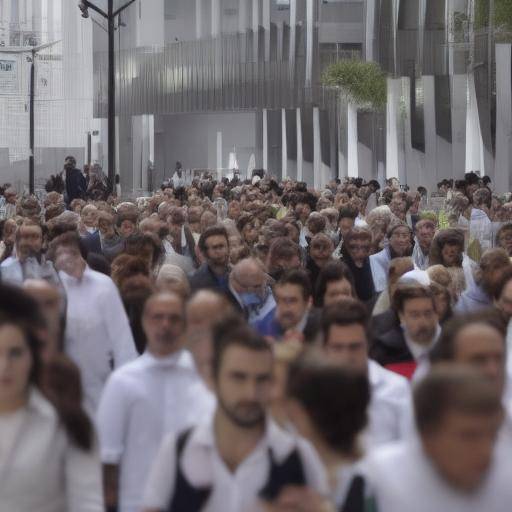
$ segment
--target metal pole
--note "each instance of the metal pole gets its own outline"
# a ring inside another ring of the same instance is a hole
[[[35,140],[34,133],[35,129],[34,124],[34,119],[35,77],[35,64],[36,52],[32,50],[32,59],[30,71],[30,99],[29,106],[30,104],[29,123],[29,144],[30,148],[29,161],[29,193],[34,194],[35,183],[34,153],[34,138]]]
[[[116,156],[115,110],[115,58],[114,51],[115,35],[113,0],[108,0],[108,85],[108,175],[113,193],[115,192]]]

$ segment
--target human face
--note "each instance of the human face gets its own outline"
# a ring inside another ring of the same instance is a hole
[[[285,331],[294,328],[302,319],[308,310],[310,304],[310,300],[304,298],[301,287],[294,284],[285,284],[275,286],[274,294],[277,306],[276,316],[279,323]]]
[[[207,238],[205,242],[206,248],[206,256],[208,263],[214,266],[223,267],[227,266],[229,259],[229,247],[227,239],[221,235],[215,235]]]
[[[506,315],[508,319],[512,318],[512,279],[506,283],[500,296],[495,305]]]
[[[439,293],[434,295],[435,308],[437,315],[439,319],[444,319],[448,311],[450,303],[448,297],[443,293]]]
[[[311,207],[306,203],[298,203],[295,209],[295,211],[297,215],[302,223],[305,223],[311,213]]]
[[[85,262],[77,248],[70,246],[58,246],[55,252],[55,267],[58,271],[62,271],[69,275],[74,277],[77,279],[81,279],[85,270]]]
[[[147,345],[150,352],[158,357],[164,357],[173,353],[182,348],[183,344],[182,336],[184,332],[185,324],[183,301],[177,296],[168,294],[150,300],[146,307],[142,320],[143,328],[147,338]]]
[[[324,350],[329,359],[337,364],[366,372],[368,363],[367,350],[367,338],[365,330],[362,325],[354,323],[349,325],[338,325],[334,324],[330,327],[325,341]]]
[[[84,209],[81,215],[82,220],[83,224],[87,227],[96,227],[97,223],[97,219],[98,213],[96,209],[89,208],[85,208],[87,209]]]
[[[369,255],[371,246],[371,241],[368,239],[359,239],[353,240],[347,245],[347,250],[355,265],[361,268],[363,266],[366,259]]]
[[[443,265],[447,267],[451,267],[456,266],[460,264],[460,255],[461,251],[459,246],[456,244],[445,244],[441,250],[441,254]]]
[[[334,250],[333,245],[330,241],[322,240],[315,240],[311,243],[310,252],[311,257],[318,267],[323,268],[330,259],[333,251]]]
[[[404,301],[403,311],[399,312],[400,321],[405,328],[408,334],[413,341],[421,345],[428,345],[432,342],[437,330],[438,321],[438,317],[435,311],[433,301],[429,298],[415,298]]]
[[[8,407],[12,404],[22,404],[25,398],[29,383],[33,362],[31,353],[24,334],[19,327],[11,324],[5,324],[0,327],[0,406],[3,408]]]
[[[506,364],[505,341],[501,333],[489,325],[481,324],[469,324],[460,331],[454,340],[455,354],[454,353],[455,362],[474,366],[486,376],[494,383],[501,395],[504,389],[506,377],[505,364]]]
[[[15,204],[16,202],[17,196],[16,192],[6,191],[4,194],[5,199],[7,203],[11,204]]]
[[[23,261],[28,257],[34,255],[38,255],[41,253],[43,240],[41,227],[37,226],[20,226],[19,236],[17,244],[17,255],[19,259]]]
[[[266,410],[271,400],[273,360],[271,351],[254,351],[241,346],[233,345],[225,349],[215,382],[215,389],[219,406],[219,412],[232,422],[235,426],[246,429],[261,428],[265,421]]]
[[[257,218],[253,221],[249,221],[243,228],[242,231],[242,235],[246,243],[251,246],[258,241],[259,233],[260,222]]]
[[[339,220],[338,225],[341,234],[343,238],[347,235],[349,231],[353,228],[355,223],[355,219],[348,217],[344,217]]]
[[[240,204],[238,201],[231,201],[228,206],[228,216],[230,219],[237,220],[241,213],[241,209]]]
[[[469,414],[456,411],[447,411],[443,417],[440,425],[433,431],[422,434],[422,441],[425,451],[442,477],[452,486],[462,491],[469,492],[476,489],[482,482],[491,464],[493,451],[497,435],[501,425],[503,417],[500,412],[493,415],[481,415]]]
[[[502,274],[506,267],[499,265],[486,269],[482,274],[482,282],[481,284],[483,289],[492,296],[494,294],[494,290],[498,287],[502,279]]]
[[[105,219],[99,219],[98,222],[98,227],[101,234],[103,236],[107,238],[111,237],[115,234],[114,229],[113,222],[109,220]]]
[[[407,254],[410,250],[411,246],[411,238],[409,229],[404,226],[395,229],[392,234],[389,241],[392,248],[395,253],[399,256],[403,256]]]
[[[416,235],[418,239],[420,246],[424,249],[430,248],[435,232],[435,227],[433,223],[427,222],[419,222],[416,227]]]
[[[344,297],[352,297],[352,287],[351,282],[344,278],[340,280],[332,281],[327,282],[324,298],[323,302],[326,307],[336,303]]]
[[[508,256],[512,256],[512,229],[507,229],[502,232],[499,238],[499,246],[507,251]]]
[[[120,235],[124,238],[126,238],[135,233],[136,229],[136,225],[130,220],[123,220],[121,224],[118,229]]]
[[[263,296],[267,282],[266,276],[263,271],[254,269],[256,270],[249,271],[242,273],[232,273],[232,278],[233,287],[237,293],[241,294],[246,293],[256,293],[260,298]]]

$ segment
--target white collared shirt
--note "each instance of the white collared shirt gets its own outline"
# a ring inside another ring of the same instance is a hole
[[[419,439],[416,437],[404,442],[383,446],[370,455],[363,465],[374,494],[379,512],[400,512],[404,511],[425,512],[509,512],[512,499],[512,487],[510,483],[512,472],[512,462],[509,454],[495,449],[495,456],[489,473],[479,489],[470,494],[457,491],[444,481],[424,452]]]
[[[412,400],[410,386],[407,379],[384,368],[374,361],[368,360],[368,373],[371,390],[371,398],[368,410],[369,418],[369,424],[365,437],[365,443],[369,448],[393,441],[397,441],[405,438],[412,428]]]
[[[197,372],[191,355],[188,351],[182,350],[166,358],[157,358],[147,351],[139,358],[114,372],[108,381],[100,402],[97,417],[102,463],[120,465],[119,495],[120,499],[120,512],[139,512],[145,482],[154,457],[165,434],[179,432],[209,418],[213,412],[215,405],[214,397],[204,384]]]
[[[28,405],[14,415],[6,417],[0,414],[0,432],[4,433],[4,426],[9,431],[10,443],[2,446],[0,454],[0,511],[7,512],[103,512],[104,508],[101,478],[101,467],[97,447],[86,453],[74,445],[70,440],[60,421],[54,408],[35,387],[31,390]],[[13,424],[18,429],[12,431]],[[8,425],[2,425],[5,420]]]
[[[67,308],[65,338],[65,351],[80,368],[85,398],[85,405],[90,414],[94,416],[105,383],[112,370],[136,358],[137,354],[129,322],[117,288],[109,277],[86,267],[81,281],[61,271],[59,275],[67,295]]]
[[[185,446],[181,461],[181,469],[189,483],[195,487],[211,487],[212,491],[202,512],[253,512],[262,510],[259,504],[258,494],[267,482],[270,465],[268,450],[271,449],[277,463],[282,463],[296,447],[300,453],[307,483],[312,488],[324,495],[328,493],[325,471],[313,447],[303,439],[292,435],[278,427],[272,420],[268,420],[265,435],[251,454],[232,472],[228,469],[217,450],[212,422],[200,426],[193,431]],[[176,454],[175,450],[176,436],[166,436],[154,462],[146,487],[143,500],[145,507],[166,510],[172,498],[176,474]]]
[[[412,340],[408,334],[407,330],[402,326],[405,342],[414,359],[417,364],[417,367],[412,377],[412,382],[416,382],[420,379],[427,375],[430,369],[430,365],[429,354],[437,342],[441,333],[441,328],[439,323],[436,328],[436,332],[432,341],[427,345],[419,344]]]

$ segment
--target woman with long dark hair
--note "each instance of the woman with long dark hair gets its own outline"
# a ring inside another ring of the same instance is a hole
[[[95,443],[93,425],[81,407],[81,390],[78,370],[65,356],[57,355],[42,368],[39,353],[38,341],[27,324],[18,318],[6,317],[0,319],[0,508],[7,511],[34,512],[103,512],[103,503],[101,485],[101,467]]]

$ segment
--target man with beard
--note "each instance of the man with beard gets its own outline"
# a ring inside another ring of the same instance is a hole
[[[321,493],[326,491],[325,474],[317,455],[306,441],[283,430],[266,415],[271,398],[273,359],[271,346],[247,326],[239,316],[225,319],[214,328],[213,378],[217,404],[213,420],[204,423],[177,436],[171,435],[166,437],[154,462],[147,484],[143,501],[146,512],[200,512],[234,512],[260,510],[264,503],[272,503],[291,488],[307,486]]]
[[[435,344],[441,330],[438,322],[433,295],[428,287],[416,284],[399,284],[394,292],[392,300],[394,310],[398,313],[400,325],[381,335],[376,336],[369,350],[370,357],[389,369],[396,371],[408,377],[417,376],[424,373],[429,363],[429,353]]]
[[[435,234],[436,226],[433,220],[426,218],[418,221],[415,226],[415,244],[412,255],[413,260],[416,266],[421,270],[426,270],[429,266],[429,255],[432,242]]]
[[[147,339],[147,350],[141,357],[116,371],[109,380],[102,395],[97,417],[101,456],[104,467],[105,500],[108,507],[121,512],[135,512],[140,510],[144,483],[152,461],[165,434],[191,427],[212,413],[214,401],[196,370],[191,354],[184,348],[185,316],[183,300],[177,294],[157,293],[147,300],[143,310],[142,323]]]
[[[27,279],[45,279],[55,284],[59,284],[59,279],[53,265],[50,261],[46,261],[42,253],[43,243],[43,232],[40,224],[31,220],[25,219],[18,228],[15,234],[15,240],[16,256],[12,256],[3,261],[0,267],[0,272],[1,280],[13,284],[20,285]]]
[[[455,312],[459,314],[475,312],[482,309],[492,306],[492,297],[495,290],[500,285],[502,272],[511,267],[510,258],[504,249],[498,248],[486,250],[482,257],[478,268],[475,274],[475,281],[464,291],[455,307]]]

